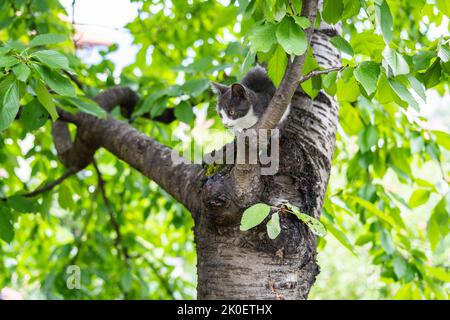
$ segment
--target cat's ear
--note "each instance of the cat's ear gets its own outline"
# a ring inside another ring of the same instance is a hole
[[[231,89],[232,93],[232,97],[233,96],[241,98],[246,98],[246,90],[244,86],[238,83],[234,83],[236,84],[232,84]]]
[[[225,93],[228,89],[228,86],[219,83],[213,82],[211,82],[211,85],[213,92],[219,95],[221,95]]]

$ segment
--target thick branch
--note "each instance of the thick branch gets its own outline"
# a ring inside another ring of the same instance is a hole
[[[256,129],[273,129],[277,126],[289,104],[299,84],[302,77],[302,70],[306,57],[306,53],[295,57],[293,62],[288,65],[283,78],[278,89],[270,102],[268,107],[256,125]],[[309,1],[303,1],[302,16],[308,17],[311,23],[311,27],[306,30],[307,41],[310,42],[314,28],[317,11],[318,1],[316,0],[311,0]]]
[[[75,141],[71,143],[66,125],[55,123],[53,133],[59,157],[66,167],[82,168],[92,162],[94,153],[99,147],[103,147],[154,181],[192,212],[196,214],[200,209],[200,186],[202,181],[203,173],[202,166],[184,163],[182,159],[172,158],[172,149],[146,136],[128,124],[121,122],[110,116],[106,119],[100,119],[84,113],[70,115],[69,121],[76,124],[78,128]],[[122,108],[132,109],[137,102],[137,96],[131,89],[118,87],[107,90],[93,99],[108,112],[118,104]],[[65,121],[65,113],[60,113],[61,119]]]

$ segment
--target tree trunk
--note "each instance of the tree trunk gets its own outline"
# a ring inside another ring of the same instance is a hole
[[[195,232],[198,260],[198,299],[306,299],[319,271],[316,261],[316,238],[305,225],[292,216],[280,215],[282,231],[276,240],[269,240],[264,224],[246,232],[239,231],[239,219],[234,219],[234,223],[226,226],[217,226],[208,214],[202,214],[196,222]],[[286,126],[281,129],[280,152],[280,170],[276,176],[263,176],[263,187],[257,187],[255,183],[246,193],[256,195],[260,202],[275,204],[282,198],[297,206],[304,212],[319,218],[329,176],[334,147],[338,116],[338,107],[334,99],[321,92],[313,102],[298,88],[291,102],[291,112]],[[315,30],[312,40],[314,54],[320,65],[325,68],[340,66],[340,56],[336,49],[328,43],[329,37],[336,35],[336,31],[324,25],[322,30]],[[220,181],[213,182],[220,185]]]
[[[274,240],[269,239],[264,224],[245,232],[239,231],[240,219],[243,211],[254,203],[261,202],[276,205],[285,200],[298,207],[303,212],[319,219],[331,167],[338,116],[338,107],[334,99],[322,92],[312,101],[299,87],[292,98],[290,115],[280,131],[280,161],[278,174],[270,176],[255,175],[255,165],[228,166],[211,177],[206,177],[201,165],[174,162],[171,149],[142,134],[132,127],[111,117],[102,120],[86,114],[71,115],[59,109],[60,119],[53,125],[53,136],[60,160],[67,167],[80,171],[92,161],[95,151],[100,147],[105,148],[157,183],[190,211],[195,221],[194,228],[198,259],[198,299],[306,299],[319,271],[316,261],[316,239],[310,230],[293,215],[280,214],[281,234]],[[336,35],[336,31],[325,24],[320,29],[308,32],[315,57],[323,68],[339,67],[340,54],[328,41],[330,37]],[[137,95],[128,88],[113,88],[97,96],[95,100],[108,111],[118,104],[124,116],[130,115],[137,102]],[[286,109],[300,75],[295,66],[303,66],[304,56],[289,65],[280,88],[285,84],[287,89],[272,100],[270,108],[276,110],[277,104]],[[317,2],[311,1],[303,4],[303,10],[309,10],[309,14],[301,13],[314,21]],[[71,142],[67,127],[67,121],[78,126],[75,140]],[[263,117],[265,123],[277,123],[284,110],[274,111],[275,116]]]

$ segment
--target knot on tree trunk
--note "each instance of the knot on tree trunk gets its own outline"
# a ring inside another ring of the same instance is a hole
[[[202,190],[202,200],[205,207],[205,211],[207,218],[210,218],[213,223],[217,225],[222,226],[239,223],[241,212],[241,208],[235,201],[236,198],[231,178],[228,172],[230,170],[224,170],[216,174],[206,180]]]

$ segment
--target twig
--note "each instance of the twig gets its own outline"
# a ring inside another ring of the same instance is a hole
[[[288,3],[293,14],[293,15],[297,15],[295,11],[292,3],[291,0],[288,0]]]
[[[127,247],[123,243],[123,238],[121,233],[119,224],[114,214],[113,208],[108,198],[104,187],[105,183],[104,179],[95,159],[92,162],[93,165],[97,174],[98,180],[98,186],[104,203],[107,208],[107,211],[110,218],[111,223],[116,234],[116,238],[114,244],[118,253],[119,258],[120,260],[121,255],[123,256],[126,269],[129,270],[130,268],[129,260],[130,258]],[[128,297],[128,292],[124,290],[123,293],[126,300]]]
[[[69,72],[65,70],[63,70],[63,73],[69,77],[77,86],[79,89],[83,91],[84,89],[84,87],[80,80],[74,75]]]
[[[121,251],[128,265],[129,255],[127,249],[122,242],[122,235],[120,229],[120,227],[114,214],[112,206],[106,194],[105,187],[104,189],[105,182],[103,178],[102,174],[98,167],[97,163],[94,159],[92,162],[98,177],[98,185],[103,201],[107,208],[108,213],[110,217],[111,222],[116,234],[116,240],[115,244],[121,247],[119,251],[120,253]]]
[[[152,262],[144,256],[142,255],[138,255],[138,257],[141,257],[148,264],[150,268],[158,279],[164,288],[167,294],[173,299],[174,299],[174,293],[167,279],[160,275],[157,269]]]
[[[339,67],[335,67],[327,69],[321,70],[315,70],[308,73],[300,78],[300,83],[302,83],[308,80],[313,77],[324,74],[327,74],[334,71],[340,71],[347,67],[348,66],[341,66]]]
[[[94,202],[95,204],[95,199],[98,193],[98,188],[93,194],[89,212],[86,218],[85,223],[81,232],[79,236],[75,238],[74,245],[77,249],[76,253],[72,258],[69,263],[69,265],[75,265],[77,260],[79,256],[84,243],[82,240],[84,236],[87,232],[87,229],[92,216],[94,212],[93,207]]]
[[[30,198],[36,196],[40,194],[45,193],[51,190],[56,186],[60,184],[66,179],[77,172],[79,171],[73,168],[70,168],[61,176],[57,179],[51,182],[46,185],[31,192],[19,195],[25,197]],[[7,200],[7,198],[0,198],[2,200]]]

